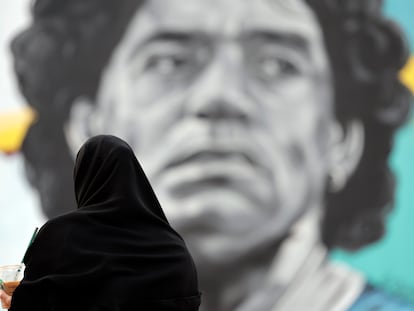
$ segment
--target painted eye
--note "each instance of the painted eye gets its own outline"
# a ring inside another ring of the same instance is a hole
[[[291,76],[299,73],[299,69],[291,62],[282,58],[273,56],[265,56],[258,60],[257,69],[260,75],[264,78],[269,80],[274,79],[278,79],[278,78]]]
[[[163,76],[167,76],[175,74],[185,70],[190,66],[191,60],[183,55],[164,54],[166,55],[154,55],[150,57],[145,66],[145,70],[151,71],[158,74]]]

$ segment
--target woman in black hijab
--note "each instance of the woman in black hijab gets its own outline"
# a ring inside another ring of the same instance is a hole
[[[124,311],[129,310],[157,311],[168,310],[198,310],[200,302],[196,268],[183,240],[170,226],[145,174],[128,144],[115,136],[101,135],[89,139],[78,152],[74,170],[74,183],[78,210],[48,221],[42,228],[25,256],[26,269],[24,278],[13,295],[10,311],[29,310],[33,311],[94,310]]]

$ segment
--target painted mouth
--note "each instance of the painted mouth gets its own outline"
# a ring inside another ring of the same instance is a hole
[[[203,164],[204,163],[227,163],[235,161],[244,163],[247,165],[254,167],[259,167],[258,163],[254,159],[254,158],[243,152],[232,151],[226,150],[200,150],[195,152],[185,153],[179,155],[166,165],[165,169],[168,170],[181,166],[186,165],[193,163]]]
[[[243,142],[230,141],[228,142],[208,142],[204,141],[204,143],[193,143],[190,145],[186,145],[179,149],[171,155],[163,169],[166,171],[174,169],[182,166],[198,164],[199,165],[208,165],[212,163],[219,165],[224,164],[231,165],[231,163],[245,166],[257,170],[266,170],[265,164],[269,162],[264,160],[265,152],[260,152],[259,148],[255,148],[250,144]]]
[[[170,157],[168,162],[162,168],[159,172],[157,180],[162,183],[165,188],[176,195],[183,196],[191,195],[199,191],[207,193],[212,192],[221,194],[225,192],[256,196],[265,191],[260,189],[268,189],[271,178],[271,171],[268,162],[266,161],[264,152],[261,153],[251,148],[242,148],[229,144],[218,146],[192,146],[188,148],[184,148]]]

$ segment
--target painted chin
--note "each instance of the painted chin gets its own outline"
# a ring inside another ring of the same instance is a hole
[[[225,238],[236,239],[240,235],[245,235],[253,232],[270,218],[274,218],[278,212],[279,202],[276,197],[276,192],[273,185],[267,176],[249,167],[226,163],[206,163],[202,165],[190,164],[178,167],[164,175],[157,186],[157,190],[168,218],[173,226],[180,232],[192,239],[200,240],[221,239]]]

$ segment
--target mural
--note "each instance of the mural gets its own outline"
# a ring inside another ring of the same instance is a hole
[[[27,105],[17,112],[4,113],[0,126],[0,145],[3,150],[1,183],[2,190],[1,244],[10,247],[10,254],[1,252],[0,260],[18,261],[34,226],[50,218],[73,209],[72,169],[75,152],[89,136],[104,133],[118,135],[130,143],[148,175],[170,222],[184,237],[197,264],[203,297],[202,311],[300,310],[414,310],[414,250],[410,249],[411,222],[414,218],[412,187],[414,183],[414,125],[410,109],[414,87],[414,67],[410,52],[413,4],[406,1],[350,0],[194,0],[186,2],[179,0],[75,0],[65,3],[54,0],[36,0],[28,24],[13,33],[5,44],[11,47],[14,72],[7,79],[15,81]],[[14,165],[13,173],[26,182],[23,186],[10,185],[3,171]],[[27,215],[22,223],[19,212]]]

